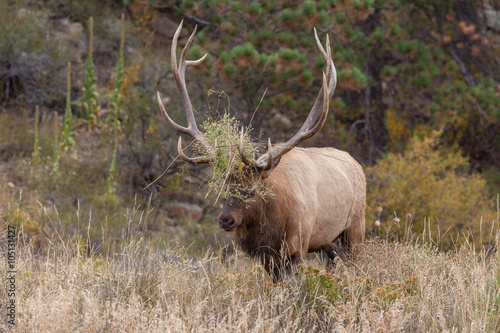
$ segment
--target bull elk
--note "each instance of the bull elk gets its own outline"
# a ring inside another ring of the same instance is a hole
[[[304,260],[307,252],[324,251],[330,261],[334,258],[338,249],[337,240],[341,243],[345,253],[350,257],[357,252],[364,240],[365,228],[366,183],[363,169],[348,153],[334,148],[294,148],[300,143],[316,134],[326,122],[329,104],[337,83],[337,73],[332,59],[328,35],[325,51],[314,29],[316,44],[327,65],[322,80],[322,87],[305,122],[297,133],[285,143],[273,148],[269,138],[267,152],[258,158],[252,158],[243,153],[242,138],[237,149],[248,173],[247,182],[260,183],[271,189],[273,193],[264,199],[248,191],[248,195],[254,197],[249,201],[233,198],[225,199],[219,218],[219,228],[232,232],[237,243],[250,256],[258,258],[275,281],[279,281],[292,272],[296,264]],[[186,114],[188,126],[184,127],[174,122],[167,113],[157,92],[159,107],[167,123],[177,132],[188,135],[208,153],[204,156],[190,157],[184,153],[180,136],[178,142],[178,154],[185,162],[195,164],[210,164],[215,153],[215,147],[209,144],[196,123],[185,80],[186,67],[201,64],[206,56],[194,61],[186,60],[186,55],[196,33],[196,26],[182,51],[179,63],[176,56],[178,38],[182,28],[182,21],[173,38],[171,50],[171,66]]]

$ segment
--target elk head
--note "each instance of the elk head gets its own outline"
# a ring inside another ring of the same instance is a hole
[[[240,188],[246,188],[240,197],[226,199],[221,213],[219,217],[219,226],[225,230],[233,230],[241,225],[245,212],[256,200],[253,186],[267,178],[279,162],[281,157],[291,150],[301,142],[315,135],[322,127],[326,120],[330,100],[335,89],[337,81],[336,70],[331,57],[331,50],[328,34],[326,38],[326,51],[321,44],[314,28],[314,33],[316,44],[326,63],[326,70],[323,74],[322,86],[309,114],[303,125],[295,135],[285,143],[276,147],[272,147],[270,137],[268,141],[267,152],[259,157],[250,157],[245,154],[243,140],[245,133],[242,127],[239,142],[235,142],[238,154],[247,171],[247,175],[243,179],[239,176],[236,181],[240,183]],[[181,95],[182,102],[185,110],[188,126],[184,127],[174,122],[167,113],[161,101],[159,91],[157,95],[159,106],[163,116],[169,125],[178,132],[189,136],[207,153],[203,156],[189,157],[183,152],[181,136],[178,141],[178,152],[181,159],[188,163],[195,164],[211,164],[215,158],[217,148],[208,143],[202,132],[198,128],[195,119],[185,80],[186,67],[201,64],[206,58],[206,53],[202,58],[192,61],[186,60],[186,56],[196,33],[196,26],[181,53],[180,62],[178,62],[176,53],[178,38],[182,28],[183,22],[182,20],[173,38],[171,50],[171,64],[175,80]]]

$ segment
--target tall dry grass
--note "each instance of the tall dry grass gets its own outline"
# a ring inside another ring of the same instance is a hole
[[[215,246],[198,258],[191,257],[188,249],[182,247],[159,251],[139,235],[126,237],[113,255],[87,249],[85,244],[65,240],[58,236],[48,240],[42,252],[36,253],[34,244],[27,239],[18,239],[16,289],[17,312],[15,328],[7,324],[3,305],[0,323],[0,331],[37,332],[327,332],[492,332],[500,330],[499,256],[496,251],[476,253],[473,244],[467,244],[448,252],[439,252],[434,245],[422,244],[415,240],[404,243],[393,243],[378,238],[367,241],[364,250],[353,263],[338,261],[336,267],[326,273],[324,262],[312,255],[300,269],[295,280],[275,285],[259,264],[238,251],[231,253],[223,246]],[[7,267],[1,264],[0,276],[6,277]],[[0,289],[0,299],[7,299],[5,287]],[[6,225],[2,225],[0,239],[5,240]]]

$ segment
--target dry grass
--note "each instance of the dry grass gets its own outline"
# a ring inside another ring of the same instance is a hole
[[[431,245],[412,243],[400,244],[378,239],[367,241],[363,252],[354,263],[338,262],[331,275],[324,272],[324,262],[312,255],[293,281],[274,285],[261,266],[239,252],[228,254],[224,247],[214,247],[198,258],[190,257],[187,249],[181,248],[158,251],[138,235],[136,239],[125,239],[115,254],[88,253],[84,245],[55,238],[49,241],[42,254],[34,254],[33,245],[27,240],[18,239],[16,292],[17,304],[16,328],[18,332],[305,332],[400,332],[491,332],[500,330],[498,253],[475,253],[473,245],[466,245],[449,252],[441,252]],[[0,332],[9,327],[2,311]],[[0,265],[0,276],[7,276],[7,265]],[[2,225],[0,239],[5,239],[6,225]],[[6,291],[2,287],[0,298],[7,299]]]

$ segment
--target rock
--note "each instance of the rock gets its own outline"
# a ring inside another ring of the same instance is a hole
[[[203,218],[204,214],[203,208],[197,205],[189,203],[181,202],[176,202],[175,201],[166,205],[166,209],[169,215],[175,218],[183,218],[195,221],[199,221]]]
[[[76,22],[74,23],[70,22],[68,18],[64,18],[57,21],[56,22],[55,29],[61,33],[67,36],[68,39],[76,40],[80,38],[82,35],[83,31],[83,27],[81,23]]]
[[[173,219],[168,217],[165,219],[165,223],[167,226],[171,226],[173,227],[177,226],[177,221],[176,221]]]
[[[165,16],[159,16],[155,19],[153,27],[157,34],[162,35],[158,38],[164,38],[168,40],[172,39],[179,24],[179,22],[176,22]],[[180,38],[187,37],[188,35],[188,31],[184,26],[181,31]]]
[[[17,13],[17,17],[19,20],[23,20],[30,19],[34,16],[35,16],[36,12],[32,10],[25,8],[20,8]]]
[[[40,27],[41,27],[45,26],[48,20],[48,18],[47,14],[43,12],[25,8],[22,8],[18,10],[17,15],[18,20],[29,20],[34,23]]]
[[[62,50],[73,54],[74,58],[77,62],[83,62],[83,57],[87,52],[87,48],[86,44],[84,40],[83,27],[81,23],[75,22],[70,22],[68,18],[63,18],[53,22],[53,26],[52,33],[53,37],[62,41],[61,46]]]
[[[292,121],[284,115],[280,113],[276,113],[272,119],[272,123],[275,124],[281,124],[281,127],[287,129],[291,128],[292,124]]]
[[[487,6],[483,13],[484,15],[485,20],[485,24],[487,27],[492,29],[498,32],[500,32],[500,11],[494,10],[491,6]]]

